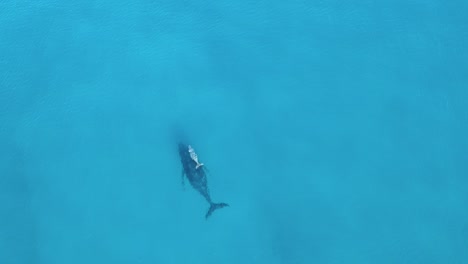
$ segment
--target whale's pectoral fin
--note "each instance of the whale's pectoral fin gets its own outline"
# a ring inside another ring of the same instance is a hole
[[[185,189],[185,173],[184,169],[182,169],[181,178],[182,187]]]

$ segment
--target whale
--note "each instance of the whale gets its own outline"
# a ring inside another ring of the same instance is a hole
[[[213,212],[219,209],[230,206],[226,203],[217,203],[212,200],[208,186],[206,168],[203,164],[198,162],[198,158],[194,152],[193,148],[189,145],[180,141],[178,144],[178,151],[182,165],[182,184],[184,184],[186,178],[190,182],[191,186],[202,195],[209,205],[209,209],[205,215],[205,219],[207,219],[211,216]]]

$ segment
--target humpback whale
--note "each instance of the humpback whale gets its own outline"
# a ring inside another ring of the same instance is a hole
[[[206,169],[203,163],[199,163],[198,158],[193,148],[189,145],[179,142],[178,145],[178,149],[183,169],[182,172],[182,183],[184,183],[185,177],[189,180],[191,186],[201,194],[209,204],[210,206],[205,216],[206,219],[216,210],[230,205],[226,203],[217,203],[213,202],[210,196],[209,191],[207,184]]]

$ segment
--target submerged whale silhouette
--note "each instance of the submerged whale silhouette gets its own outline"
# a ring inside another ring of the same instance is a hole
[[[207,184],[207,179],[205,170],[205,166],[200,166],[204,164],[198,163],[198,159],[193,157],[193,149],[188,145],[183,143],[179,143],[178,146],[179,154],[183,168],[182,175],[182,184],[186,176],[193,188],[199,192],[206,200],[210,205],[209,209],[205,216],[206,220],[215,210],[228,206],[230,206],[226,203],[214,203],[210,197],[209,190]]]

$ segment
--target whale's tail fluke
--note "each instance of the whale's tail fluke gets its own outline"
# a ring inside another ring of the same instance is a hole
[[[226,203],[211,203],[210,207],[207,213],[206,214],[205,218],[207,219],[215,210],[220,209],[224,207],[230,206]]]

